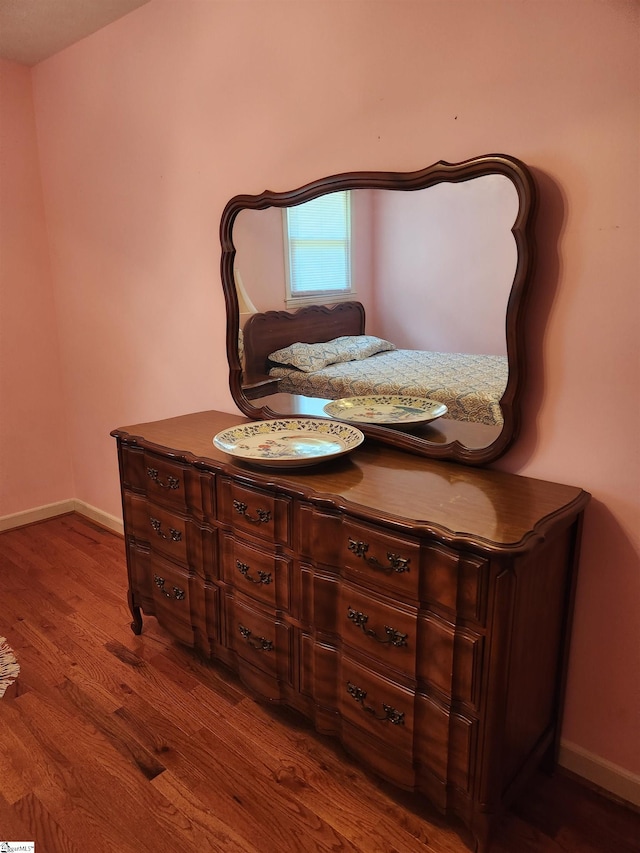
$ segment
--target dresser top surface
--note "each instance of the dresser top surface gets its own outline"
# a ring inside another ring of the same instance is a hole
[[[172,458],[222,470],[246,484],[262,487],[276,486],[286,492],[320,502],[324,499],[352,511],[396,524],[423,528],[446,540],[509,550],[520,550],[564,520],[575,518],[586,506],[590,495],[579,488],[496,471],[431,460],[387,447],[366,438],[362,446],[346,456],[310,467],[289,470],[260,468],[232,460],[213,445],[213,437],[222,430],[251,421],[238,415],[209,411],[153,422],[121,427],[111,433],[127,444],[167,453]]]

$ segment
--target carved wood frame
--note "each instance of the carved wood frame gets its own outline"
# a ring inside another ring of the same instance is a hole
[[[511,180],[518,194],[519,208],[512,230],[517,249],[517,265],[506,309],[506,341],[509,375],[507,385],[501,401],[504,423],[499,435],[484,447],[466,446],[452,428],[452,438],[442,443],[435,443],[416,435],[382,427],[366,425],[362,427],[364,433],[385,443],[426,457],[456,461],[474,465],[486,464],[497,459],[513,444],[519,433],[521,416],[520,401],[525,380],[526,352],[524,333],[527,296],[533,276],[535,259],[534,224],[537,202],[536,186],[530,171],[520,160],[505,154],[489,154],[458,163],[438,162],[424,169],[412,172],[351,172],[325,177],[289,191],[279,192],[265,191],[258,195],[237,195],[228,202],[223,212],[220,225],[221,254],[221,275],[227,313],[227,335],[226,340],[231,394],[239,409],[251,419],[265,419],[284,415],[254,401],[243,391],[242,372],[238,349],[239,309],[234,277],[235,248],[232,234],[235,218],[244,209],[256,210],[301,203],[330,192],[358,189],[414,190],[427,188],[442,182],[461,182],[485,175],[502,174]]]

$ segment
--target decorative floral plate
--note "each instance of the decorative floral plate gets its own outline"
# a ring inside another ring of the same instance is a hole
[[[345,454],[353,450],[363,442],[364,436],[360,430],[345,423],[324,419],[295,418],[259,421],[222,431],[214,437],[213,442],[216,447],[231,456],[256,465],[274,467],[297,467],[313,465]]]
[[[418,397],[385,395],[379,396],[350,397],[332,401],[324,406],[324,411],[329,415],[340,420],[357,423],[398,426],[407,426],[427,423],[443,416],[447,411],[447,406],[437,401]]]

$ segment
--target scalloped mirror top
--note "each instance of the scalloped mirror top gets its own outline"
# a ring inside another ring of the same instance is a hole
[[[533,271],[533,224],[536,196],[532,175],[522,162],[506,155],[487,155],[456,164],[441,161],[425,169],[410,173],[354,172],[324,178],[290,191],[235,196],[225,207],[220,228],[222,248],[221,273],[227,309],[227,348],[232,396],[242,412],[255,420],[278,417],[329,417],[331,402],[368,397],[372,415],[357,424],[366,435],[424,456],[481,465],[499,458],[518,436],[525,353],[522,332],[527,291]],[[420,419],[408,430],[375,418],[375,399],[400,396],[447,408],[437,419]]]

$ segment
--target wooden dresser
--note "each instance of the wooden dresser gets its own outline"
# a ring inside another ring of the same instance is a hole
[[[458,815],[476,839],[479,851],[488,850],[493,822],[542,760],[554,760],[558,736],[582,514],[590,496],[577,488],[417,457],[367,441],[349,456],[313,467],[288,471],[251,468],[233,462],[212,446],[215,433],[246,420],[230,414],[206,412],[114,430],[118,442],[133,631],[142,631],[141,611],[152,615],[178,640],[230,666],[253,694],[295,708],[312,720],[318,731],[334,735],[364,765],[401,787],[423,793],[443,812]]]

